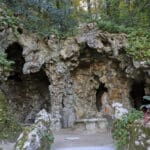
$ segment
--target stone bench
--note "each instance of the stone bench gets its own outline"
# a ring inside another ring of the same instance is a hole
[[[107,129],[107,125],[108,125],[107,119],[103,118],[83,118],[85,119],[80,119],[76,120],[76,124],[80,127],[81,126],[85,126],[83,127],[87,130],[94,130],[99,129],[97,130],[103,131]]]

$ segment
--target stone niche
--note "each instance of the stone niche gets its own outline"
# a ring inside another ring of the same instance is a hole
[[[80,55],[80,61],[79,65],[75,70],[71,72],[71,76],[73,81],[73,86],[75,94],[74,105],[76,116],[76,122],[79,128],[84,124],[84,129],[90,130],[97,129],[102,131],[107,128],[111,127],[114,115],[114,108],[112,108],[112,103],[119,103],[123,104],[123,107],[127,109],[134,108],[139,109],[143,102],[142,97],[146,94],[145,89],[149,90],[148,86],[146,89],[146,83],[145,79],[147,78],[146,75],[141,74],[137,79],[132,79],[127,77],[125,73],[120,69],[118,61],[113,59],[108,58],[107,56],[96,53],[93,49],[86,50],[86,54]]]
[[[48,87],[50,83],[44,71],[44,68],[41,68],[40,72],[24,75],[22,72],[23,66],[25,62],[24,57],[23,59],[22,53],[23,49],[22,46],[17,43],[12,43],[14,44],[9,45],[5,52],[7,53],[7,59],[10,60],[14,61],[14,63],[12,66],[12,71],[11,71],[7,81],[1,85],[0,89],[1,88],[7,97],[8,103],[12,112],[17,120],[22,123],[29,123],[29,124],[34,122],[35,116],[40,110],[44,108],[49,112],[51,108],[50,99]]]
[[[72,76],[75,94],[76,95],[75,100],[75,105],[76,115],[77,119],[97,117],[99,114],[104,115],[108,115],[112,116],[113,112],[111,105],[114,102],[118,102],[123,103],[123,104],[126,108],[130,108],[129,96],[130,88],[130,84],[129,80],[118,67],[118,62],[107,58],[108,57],[99,54],[93,51],[93,56],[89,55],[89,57],[83,58],[83,57],[87,55],[82,55],[84,56],[80,58],[80,62],[81,62],[77,68],[72,72]],[[95,61],[92,60],[90,61],[91,58],[95,58]]]

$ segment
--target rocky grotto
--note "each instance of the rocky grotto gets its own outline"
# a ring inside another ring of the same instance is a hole
[[[150,65],[145,61],[134,61],[126,54],[125,49],[127,40],[125,34],[112,34],[99,30],[92,24],[90,24],[80,27],[80,33],[73,37],[69,37],[64,40],[59,40],[53,34],[49,39],[43,40],[39,39],[36,35],[30,34],[25,31],[21,32],[17,37],[11,29],[5,29],[0,32],[0,46],[7,54],[7,59],[16,62],[12,65],[12,69],[9,74],[3,74],[3,68],[1,68],[1,80],[0,89],[6,95],[7,102],[17,121],[23,124],[31,124],[35,121],[35,117],[38,112],[43,109],[50,113],[51,117],[51,130],[58,130],[62,128],[77,128],[84,127],[83,124],[86,124],[85,128],[90,130],[97,129],[105,130],[111,120],[115,114],[114,109],[112,106],[113,103],[121,103],[124,108],[128,109],[132,107],[138,109],[142,103],[142,96],[150,94]]]

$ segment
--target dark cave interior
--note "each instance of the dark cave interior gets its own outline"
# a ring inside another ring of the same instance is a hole
[[[145,104],[145,100],[144,102],[143,97],[145,94],[144,87],[145,89],[145,82],[143,81],[133,81],[133,85],[132,83],[130,94],[132,102],[131,101],[133,108],[134,108],[139,110],[141,105]]]
[[[96,106],[98,111],[101,111],[102,109],[102,105],[101,98],[104,92],[108,92],[108,90],[105,86],[105,84],[100,82],[99,87],[96,92]]]
[[[49,112],[51,108],[50,99],[48,87],[49,87],[50,83],[46,74],[43,67],[39,72],[25,75],[22,72],[23,66],[25,62],[24,57],[23,59],[22,53],[23,49],[21,45],[17,43],[13,43],[7,48],[5,52],[7,53],[7,59],[15,62],[12,66],[12,71],[11,71],[7,81],[5,84],[1,85],[6,94],[6,96],[8,100],[11,107],[12,111],[18,120],[19,121],[23,123],[33,123],[35,118],[36,113],[38,113],[41,109],[45,108]]]

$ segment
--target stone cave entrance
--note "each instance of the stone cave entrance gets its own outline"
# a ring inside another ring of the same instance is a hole
[[[6,95],[10,107],[12,112],[17,120],[22,123],[29,123],[29,124],[34,122],[35,116],[40,110],[44,108],[49,112],[50,112],[51,106],[50,101],[50,97],[48,87],[50,84],[49,80],[44,71],[43,67],[39,72],[26,75],[23,74],[22,71],[25,61],[22,55],[23,48],[18,43],[14,43],[8,47],[5,52],[7,53],[7,59],[15,62],[12,66],[12,71],[11,71],[7,81],[5,84],[2,84],[1,87]]]
[[[130,95],[132,102],[131,100],[132,105],[134,108],[139,110],[141,105],[143,105],[144,104],[143,97],[145,94],[144,87],[145,89],[145,82],[143,81],[133,81],[131,88]]]
[[[99,112],[102,110],[102,104],[103,106],[102,101],[102,97],[105,92],[108,92],[108,89],[106,88],[104,83],[100,82],[99,87],[96,91],[96,107]]]

